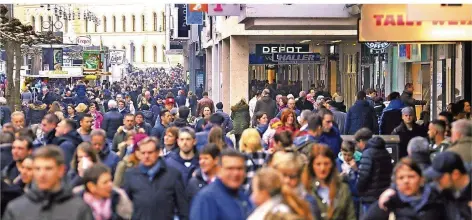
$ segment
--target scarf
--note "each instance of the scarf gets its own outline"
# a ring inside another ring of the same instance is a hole
[[[151,182],[158,172],[160,170],[161,166],[161,160],[159,159],[156,163],[156,164],[151,167],[148,167],[144,166],[141,162],[139,165],[139,169],[141,172],[142,173],[148,176],[150,182]]]
[[[415,210],[418,213],[426,204],[427,203],[431,193],[431,187],[427,185],[425,185],[422,191],[422,195],[420,196],[407,196],[403,194],[400,192],[398,192],[398,196],[400,200],[411,205]]]
[[[90,194],[89,192],[85,192],[83,196],[83,198],[84,202],[88,204],[91,208],[93,212],[94,219],[97,220],[106,220],[111,219],[112,215],[111,210],[111,199],[109,198],[104,200],[102,199],[97,199]]]

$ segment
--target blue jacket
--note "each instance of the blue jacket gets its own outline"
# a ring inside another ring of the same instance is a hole
[[[228,188],[222,183],[220,179],[216,179],[215,181],[204,188],[199,192],[193,200],[190,212],[191,220],[246,220],[253,209],[252,205],[247,195],[244,194],[242,190],[233,190]]]
[[[401,115],[401,111],[405,106],[401,99],[395,99],[391,101],[388,105],[383,111],[380,118],[379,119],[379,134],[385,134],[390,135],[393,130],[400,124],[402,120]]]
[[[186,102],[186,97],[181,95],[178,95],[175,99],[175,101],[178,107],[183,106],[185,106]]]
[[[223,132],[226,133],[227,133],[233,130],[233,122],[230,117],[227,113],[223,112],[224,111],[219,109],[215,111],[224,117],[224,121],[222,125],[220,126],[224,129]]]
[[[204,130],[205,131],[198,132],[196,135],[197,144],[196,145],[198,151],[200,151],[208,142],[208,138],[212,125],[207,125]],[[229,147],[234,148],[234,145],[231,139],[225,136],[224,137],[225,142],[228,146]]]
[[[63,136],[56,138],[53,140],[53,144],[57,145],[63,150],[65,158],[65,163],[68,168],[78,145],[83,142],[83,141],[80,135],[76,130],[73,130]]]
[[[377,133],[378,127],[376,116],[374,109],[366,100],[357,100],[354,104],[349,110],[346,117],[346,121],[344,131],[348,135],[353,135],[360,129],[364,127],[369,128],[373,133]]]
[[[335,155],[339,154],[341,148],[342,140],[339,130],[335,127],[337,126],[333,126],[330,132],[323,132],[321,136],[320,136],[318,140],[319,142],[320,143],[328,145]]]
[[[154,127],[160,120],[160,117],[159,117],[161,110],[161,106],[157,104],[153,105],[152,104],[151,110],[153,114],[153,117],[151,125],[152,126]]]
[[[122,125],[123,125],[123,115],[119,113],[117,109],[116,108],[114,109],[110,109],[110,111],[104,114],[104,118],[102,124],[101,123],[101,128],[105,130],[107,134],[107,138],[109,139],[113,139],[114,135],[119,127]]]
[[[186,190],[188,196],[188,200],[191,205],[191,202],[198,192],[204,187],[208,185],[208,183],[204,178],[201,170],[200,168],[196,170],[190,179],[187,185]]]
[[[180,172],[176,169],[167,165],[163,158],[159,158],[158,161],[160,164],[155,176],[150,180],[148,176],[141,171],[139,167],[131,168],[126,171],[124,177],[123,188],[133,203],[133,220],[154,219],[174,219],[174,215],[178,216],[180,220],[188,220],[189,207],[185,190]]]
[[[154,128],[152,128],[151,132],[151,136],[153,136],[157,138],[163,143],[163,141],[166,129],[168,128],[159,122]]]
[[[118,155],[114,152],[110,151],[110,147],[106,146],[99,152],[98,156],[99,155],[101,162],[110,168],[112,173],[111,173],[113,177],[115,172],[117,166],[120,161],[120,159]]]
[[[183,179],[184,186],[186,186],[194,171],[199,168],[199,158],[197,154],[190,161],[186,161],[182,158],[180,157],[179,152],[179,151],[175,152],[172,152],[167,155],[165,160],[168,166],[173,167],[178,170],[181,174]],[[185,166],[184,163],[187,163],[185,162],[190,162],[190,166]]]

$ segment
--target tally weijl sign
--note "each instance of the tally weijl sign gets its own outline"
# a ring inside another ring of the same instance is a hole
[[[366,42],[380,41],[389,42],[429,42],[452,41],[470,41],[472,38],[472,20],[455,20],[443,19],[440,14],[436,16],[436,20],[430,21],[425,21],[408,19],[407,13],[408,5],[404,4],[391,4],[387,5],[375,4],[364,4],[362,10],[361,17],[359,21],[358,30],[359,42]]]

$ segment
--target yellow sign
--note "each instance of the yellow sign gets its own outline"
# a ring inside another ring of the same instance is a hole
[[[366,42],[379,41],[388,42],[429,42],[452,41],[470,41],[472,38],[472,20],[453,20],[443,19],[441,15],[437,15],[437,20],[433,21],[420,21],[407,19],[407,9],[408,5],[404,4],[365,4],[362,8],[361,19],[359,20],[358,31],[359,42]]]
[[[472,4],[409,4],[407,7],[407,17],[412,20],[429,21],[433,21],[437,19],[439,14],[442,20],[472,20]]]
[[[48,74],[68,74],[68,71],[56,70],[52,71],[49,71]]]

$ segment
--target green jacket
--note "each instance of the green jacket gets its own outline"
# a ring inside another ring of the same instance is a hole
[[[233,121],[233,128],[234,134],[242,134],[242,133],[245,129],[249,128],[250,122],[249,106],[244,102],[239,102],[239,103],[231,107],[231,118]]]
[[[323,220],[356,220],[356,216],[355,211],[353,200],[349,187],[346,183],[342,182],[338,182],[337,193],[335,197],[334,206],[335,206],[333,216],[330,218],[328,218],[328,206],[327,202],[322,199],[317,193],[318,187],[317,180],[313,184],[313,188],[312,193],[316,201],[321,213]]]

